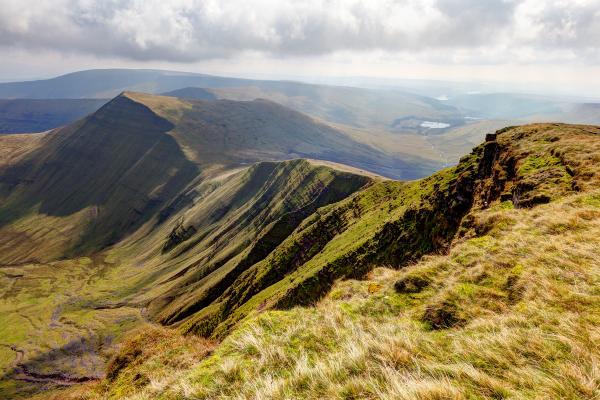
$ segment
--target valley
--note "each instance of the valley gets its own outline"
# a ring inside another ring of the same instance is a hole
[[[579,350],[595,340],[598,255],[594,240],[599,176],[600,132],[596,126],[544,123],[505,127],[511,120],[475,120],[450,126],[433,116],[404,119],[414,128],[393,132],[378,123],[386,109],[355,114],[362,119],[333,121],[329,110],[312,109],[309,116],[296,110],[302,108],[264,88],[259,92],[225,88],[201,90],[186,88],[162,95],[125,91],[78,120],[43,133],[1,134],[0,140],[0,397],[49,399],[194,398],[341,398],[411,398],[422,396],[468,398],[484,392],[483,398],[527,396],[531,393],[584,399],[595,391],[593,369],[599,355],[593,350],[585,354]],[[548,325],[545,319],[564,315],[571,306],[570,326]],[[536,365],[518,346],[529,339],[537,360],[547,360]],[[468,347],[472,340],[495,349],[495,356]],[[529,386],[518,383],[519,365],[534,379]],[[535,278],[549,290],[545,295],[536,289]],[[560,334],[567,335],[556,343],[546,337]],[[511,336],[501,344],[497,332]],[[350,89],[343,98],[357,101]]]

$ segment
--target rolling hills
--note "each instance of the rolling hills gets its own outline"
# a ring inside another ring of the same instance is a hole
[[[395,119],[409,115],[424,119],[431,118],[443,118],[456,115],[456,109],[431,98],[398,91],[375,90],[337,86],[314,85],[290,81],[254,80],[169,71],[109,69],[81,71],[45,80],[22,82],[0,83],[0,98],[9,99],[19,98],[40,99],[68,98],[72,99],[93,98],[111,98],[124,91],[131,91],[155,94],[167,93],[188,88],[201,88],[221,99],[238,100],[253,100],[257,98],[265,98],[304,113],[333,122],[343,123],[354,126],[389,126]]]
[[[486,130],[503,126],[545,121],[587,124],[595,124],[598,119],[598,111],[593,99],[586,99],[518,93],[500,92],[497,86],[446,82],[404,81],[409,89],[337,86],[296,82],[232,78],[193,73],[153,70],[108,69],[81,71],[45,80],[0,84],[0,99],[20,99],[12,102],[28,101],[39,108],[42,103],[44,112],[26,116],[29,131],[58,126],[60,120],[68,123],[76,118],[65,119],[62,110],[54,111],[48,116],[44,109],[53,109],[66,99],[89,102],[93,99],[111,98],[124,91],[143,92],[199,100],[247,100],[266,99],[306,114],[350,135],[357,141],[413,163],[425,160],[437,168],[453,164],[475,144],[481,141]],[[10,126],[24,119],[18,108],[15,112],[9,112],[4,116],[5,125]],[[419,178],[434,172],[430,167]],[[48,119],[58,120],[49,126]],[[18,131],[26,132],[25,127],[21,126]]]

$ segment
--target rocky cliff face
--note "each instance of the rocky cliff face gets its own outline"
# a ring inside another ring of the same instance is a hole
[[[585,158],[585,146],[597,146],[597,128],[541,124],[531,126],[507,128],[487,136],[485,142],[462,159],[457,166],[442,171],[420,181],[408,182],[380,182],[335,205],[321,209],[303,223],[262,261],[249,268],[235,280],[216,302],[220,306],[200,313],[185,324],[185,330],[203,334],[220,336],[226,334],[236,322],[258,309],[279,308],[311,304],[327,292],[335,280],[341,278],[361,278],[376,265],[401,267],[414,262],[425,254],[444,252],[457,240],[473,229],[486,229],[473,225],[471,212],[506,203],[515,208],[530,207],[572,193],[597,180],[592,158]]]

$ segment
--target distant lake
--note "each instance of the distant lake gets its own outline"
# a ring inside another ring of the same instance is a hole
[[[450,126],[450,124],[438,122],[428,121],[423,121],[420,125],[421,127],[433,129],[441,129],[446,128]]]

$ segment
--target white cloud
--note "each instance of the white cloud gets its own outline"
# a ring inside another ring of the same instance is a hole
[[[545,1],[541,0],[377,0],[52,0],[0,0],[0,47],[35,50],[42,49],[63,53],[76,53],[135,60],[186,62],[237,56],[246,52],[258,52],[274,57],[293,57],[316,56],[348,51],[358,53],[379,50],[395,54],[409,54],[423,60],[472,64],[514,62],[546,62],[546,56],[550,54],[554,62],[597,62],[600,44],[600,0]]]

